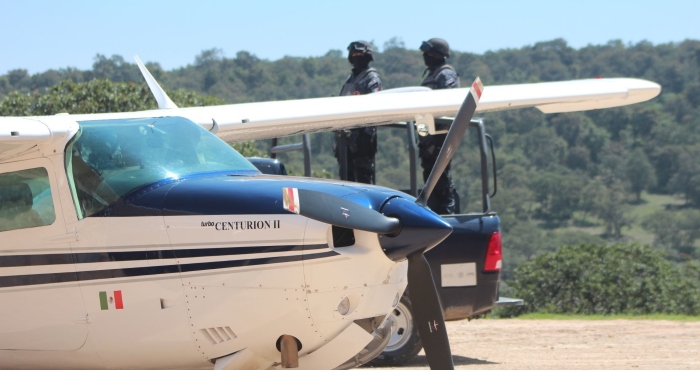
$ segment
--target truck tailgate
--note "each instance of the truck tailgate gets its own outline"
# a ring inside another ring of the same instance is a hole
[[[485,259],[489,241],[492,234],[499,231],[500,219],[495,215],[457,215],[443,217],[454,229],[451,235],[436,247],[426,253],[426,257],[429,262],[441,300],[446,320],[458,320],[471,317],[489,310],[494,307],[498,299],[498,287],[500,272],[483,272]]]

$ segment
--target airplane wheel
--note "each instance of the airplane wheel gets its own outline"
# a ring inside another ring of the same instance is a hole
[[[387,318],[390,322],[391,326],[391,338],[385,350],[369,363],[372,366],[399,366],[405,364],[414,358],[422,350],[422,344],[418,334],[418,330],[413,321],[412,307],[409,297],[404,295],[397,306]]]

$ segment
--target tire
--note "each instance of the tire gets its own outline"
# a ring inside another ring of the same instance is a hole
[[[412,360],[422,350],[422,344],[418,333],[418,329],[413,321],[412,306],[409,297],[404,295],[397,306],[386,320],[392,320],[392,337],[384,351],[369,363],[370,366],[400,366],[405,364]]]

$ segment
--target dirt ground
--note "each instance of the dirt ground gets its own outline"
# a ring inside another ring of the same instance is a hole
[[[485,370],[522,369],[700,369],[700,322],[690,322],[651,320],[485,320],[451,322],[447,324],[456,369]],[[429,369],[423,351],[409,366],[394,369],[408,370]]]

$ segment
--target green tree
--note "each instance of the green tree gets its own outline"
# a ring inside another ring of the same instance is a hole
[[[202,87],[203,91],[210,91],[211,87],[215,85],[221,78],[221,66],[223,58],[223,50],[214,47],[213,49],[205,50],[195,57],[195,66],[203,75],[203,85]]]
[[[679,159],[681,152],[681,148],[675,145],[663,145],[654,148],[650,158],[652,161],[655,171],[657,182],[656,190],[660,192],[673,192],[671,184],[671,180],[676,173],[677,173],[680,166]]]
[[[620,133],[627,128],[630,123],[630,116],[629,109],[625,107],[616,108],[599,110],[585,113],[594,121],[598,127],[605,129],[612,140],[620,140]]]
[[[552,222],[558,223],[565,222],[572,219],[574,212],[579,209],[580,193],[586,181],[580,175],[569,172],[556,172],[552,171],[548,172],[535,173],[531,182],[531,189],[540,206],[536,214],[539,218]]]
[[[607,190],[603,184],[599,181],[594,179],[594,180],[588,182],[581,190],[578,208],[582,213],[581,224],[582,222],[585,226],[587,214],[597,213],[600,207],[601,199],[606,193]]]
[[[509,284],[515,296],[524,299],[526,305],[514,309],[510,313],[538,312],[562,314],[650,314],[654,313],[700,315],[700,294],[697,270],[690,266],[686,268],[678,268],[664,258],[664,253],[648,246],[633,244],[598,245],[588,244],[560,248],[554,252],[546,253],[518,267]]]
[[[94,59],[93,68],[91,75],[88,79],[106,79],[115,82],[138,82],[142,81],[141,73],[135,64],[126,62],[122,56],[114,55],[112,57],[108,58],[101,54],[97,54]]]
[[[511,278],[517,266],[530,260],[543,253],[555,250],[558,245],[554,239],[549,237],[533,222],[526,221],[518,223],[503,234],[503,245],[507,246],[504,250],[502,277],[505,280]]]
[[[602,195],[596,210],[596,214],[600,219],[604,221],[605,225],[606,234],[613,237],[618,238],[622,238],[622,228],[631,225],[633,220],[629,215],[629,205],[626,204],[626,198],[624,190],[621,185],[610,185]]]
[[[603,182],[609,186],[622,183],[625,179],[625,159],[627,156],[626,149],[622,142],[611,141],[606,146],[600,156],[599,173]]]
[[[563,114],[554,114],[547,117],[548,120],[560,137],[567,141],[568,146],[572,147],[579,144],[582,144],[595,126],[592,120],[583,113],[565,113]]]
[[[233,143],[231,146],[235,149],[242,155],[245,157],[267,157],[263,151],[259,150],[256,145],[254,141],[249,141],[245,142],[241,142]]]
[[[566,141],[559,137],[553,129],[548,127],[542,126],[523,136],[522,144],[523,150],[533,165],[540,169],[547,169],[562,163],[565,157],[564,154],[567,147]]]
[[[679,165],[678,170],[669,181],[669,185],[673,192],[683,194],[687,202],[700,207],[700,161],[697,159],[700,158],[700,146],[686,147],[681,153],[678,160]]]
[[[631,189],[636,196],[637,202],[641,202],[641,195],[642,191],[646,190],[656,185],[656,177],[653,166],[652,166],[645,153],[641,148],[636,148],[628,153],[625,163],[625,174]]]
[[[655,125],[660,119],[660,112],[656,109],[651,106],[644,106],[644,108],[636,109],[632,115],[631,120],[633,133],[638,137],[648,137],[650,134],[652,129]]]
[[[530,173],[525,166],[519,163],[525,160],[522,153],[512,153],[510,156],[502,152],[498,152],[499,164],[501,167],[497,169],[498,181],[498,192],[496,196],[491,199],[492,208],[498,211],[501,218],[501,225],[503,230],[507,230],[522,221],[526,221],[530,219],[534,203],[534,196],[529,187],[529,177]]]
[[[653,213],[643,220],[642,225],[645,229],[651,232],[655,235],[655,239],[654,244],[665,250],[676,260],[687,260],[698,256],[698,250],[695,246],[695,241],[700,239],[700,210],[690,209],[678,211],[668,211],[664,210]]]
[[[591,168],[590,151],[585,147],[577,146],[569,149],[566,159],[566,166],[573,170],[577,170],[586,171]]]
[[[9,84],[15,87],[20,87],[21,84],[25,81],[29,79],[29,75],[27,70],[25,69],[15,69],[8,72],[7,76],[9,83]]]
[[[52,115],[64,112],[72,114],[86,113],[125,112],[152,109],[157,107],[155,100],[146,84],[123,83],[117,83],[106,80],[94,80],[84,83],[75,83],[70,80],[64,80],[60,84],[50,88],[46,93],[36,93],[28,94],[10,93],[0,103],[0,116]],[[172,100],[181,107],[211,105],[224,103],[222,99],[182,90],[176,90],[169,93]]]

